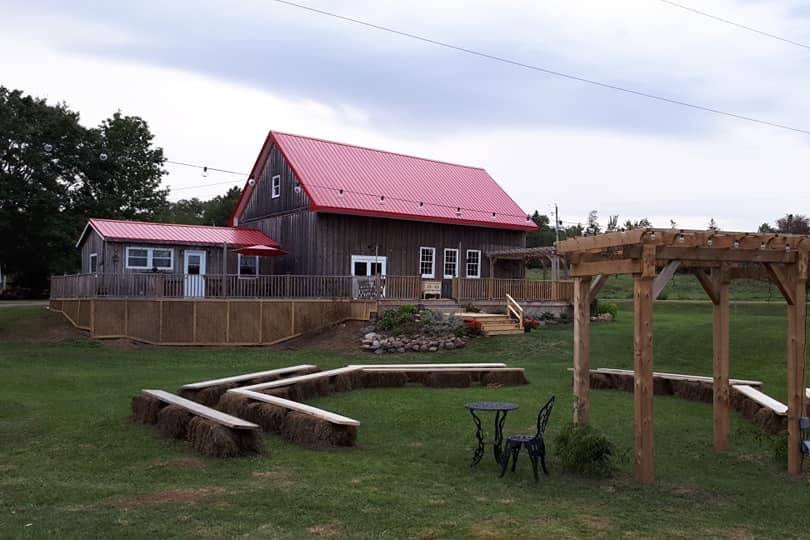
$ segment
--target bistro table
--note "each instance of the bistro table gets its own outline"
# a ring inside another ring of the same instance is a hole
[[[465,406],[470,412],[476,427],[476,437],[478,441],[478,445],[475,451],[470,467],[473,467],[480,462],[485,452],[484,430],[483,430],[480,418],[476,415],[476,411],[495,411],[495,436],[493,442],[493,450],[496,463],[500,465],[501,463],[503,448],[503,428],[506,418],[508,412],[519,409],[519,405],[507,402],[478,401],[480,402],[467,403]]]

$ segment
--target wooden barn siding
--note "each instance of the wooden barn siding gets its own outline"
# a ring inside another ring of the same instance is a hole
[[[296,178],[292,170],[275,144],[271,149],[267,162],[257,181],[256,185],[243,213],[239,218],[240,225],[244,222],[263,218],[281,213],[304,209],[309,207],[309,199],[302,188],[296,193],[295,188]],[[272,179],[273,175],[281,175],[281,186],[280,197],[274,199],[271,197]]]
[[[81,247],[82,255],[82,273],[89,273],[89,254],[97,251],[99,264],[98,272],[116,274],[127,273],[150,272],[152,270],[135,270],[126,268],[126,247],[148,247],[164,249],[172,249],[174,253],[174,269],[168,273],[179,274],[183,273],[183,258],[185,250],[206,251],[206,274],[222,274],[222,260],[223,250],[222,245],[207,245],[199,246],[128,242],[102,241],[94,231],[87,236]],[[228,249],[228,255],[227,274],[237,274],[237,254],[231,251],[235,248],[231,245]],[[264,268],[261,257],[260,266]]]
[[[268,262],[262,272],[283,274],[350,275],[351,255],[374,255],[376,245],[379,255],[387,257],[387,274],[392,275],[418,275],[419,247],[436,247],[436,280],[442,277],[445,248],[461,248],[459,259],[462,264],[460,277],[465,277],[466,249],[482,250],[481,277],[489,277],[489,261],[485,253],[492,250],[525,246],[525,233],[518,231],[356,216],[301,211],[262,219],[249,224],[279,241],[290,254]],[[522,278],[526,274],[523,265],[503,261],[496,266],[496,277],[509,278]]]

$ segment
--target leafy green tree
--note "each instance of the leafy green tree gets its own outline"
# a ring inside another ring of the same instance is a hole
[[[48,105],[45,100],[23,95],[21,91],[0,87],[0,261],[6,273],[20,286],[39,290],[45,287],[49,273],[67,271],[74,268],[77,255],[73,246],[78,228],[78,220],[71,213],[71,192],[81,183],[83,163],[87,153],[88,141],[87,131],[79,123],[79,115],[69,110],[65,104]]]
[[[236,205],[241,193],[241,188],[237,187],[232,187],[224,195],[216,196],[205,203],[205,209],[203,215],[203,223],[207,225],[225,226],[232,212]]]
[[[100,217],[122,219],[154,220],[162,214],[167,204],[166,197],[169,190],[159,188],[164,171],[163,149],[152,147],[153,136],[144,120],[136,116],[125,116],[116,111],[113,117],[102,122],[97,129],[89,130],[90,145],[87,150],[83,166],[84,177],[74,195],[76,211],[88,217]]]
[[[538,230],[527,233],[526,246],[530,247],[553,246],[556,237],[554,228],[550,224],[550,217],[547,215],[540,215],[538,211],[535,211],[531,218],[538,227]]]

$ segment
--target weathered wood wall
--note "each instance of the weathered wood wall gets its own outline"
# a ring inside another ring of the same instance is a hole
[[[368,320],[372,311],[376,310],[376,302],[341,300],[284,300],[152,299],[61,299],[51,300],[50,309],[63,313],[74,326],[87,330],[96,338],[127,338],[158,345],[265,345],[275,343],[328,327],[346,320]]]
[[[255,187],[242,215],[238,218],[240,225],[246,222],[264,218],[282,213],[309,208],[309,199],[303,189],[295,190],[297,180],[294,173],[277,147],[273,144],[266,164],[260,176],[257,180]],[[280,175],[280,196],[273,199],[271,195],[272,183],[271,178],[276,175]]]

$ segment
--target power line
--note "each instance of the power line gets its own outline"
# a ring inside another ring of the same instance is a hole
[[[810,45],[799,42],[777,35],[773,34],[748,26],[690,7],[670,0],[658,0],[661,2],[723,23],[773,39],[810,50]]]
[[[702,111],[790,131],[810,135],[810,130],[739,114],[645,92],[558,71],[469,48],[411,33],[359,19],[346,16],[285,0],[272,0],[278,3],[352,23],[441,47],[526,69],[531,70],[636,96]]]
[[[204,165],[200,165],[177,161],[169,160],[168,159],[164,161],[171,164],[189,167],[201,169],[205,171],[212,171],[241,176],[247,176],[247,173],[238,172],[225,169],[210,167]]]

